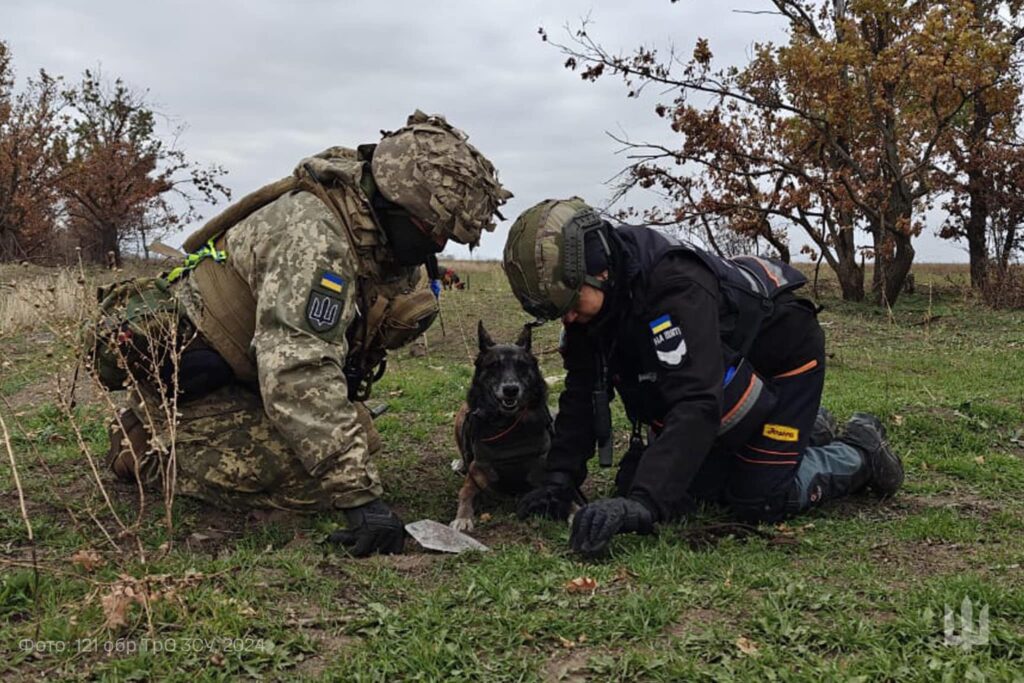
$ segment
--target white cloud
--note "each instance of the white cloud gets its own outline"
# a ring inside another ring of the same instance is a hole
[[[194,160],[219,164],[230,170],[226,181],[237,197],[289,172],[299,159],[326,147],[376,141],[380,129],[398,128],[415,108],[446,114],[496,164],[506,185],[517,195],[504,212],[510,218],[542,198],[577,194],[602,205],[610,194],[607,182],[625,163],[606,131],[626,131],[635,140],[668,140],[669,132],[652,111],[659,94],[653,89],[638,100],[630,100],[619,82],[586,83],[562,67],[563,55],[539,39],[537,28],[543,25],[555,40],[564,38],[563,25],[577,26],[589,14],[591,35],[613,52],[628,51],[640,43],[666,48],[672,41],[685,54],[699,35],[708,37],[718,60],[741,64],[754,41],[782,39],[777,18],[732,13],[719,2],[648,0],[585,0],[500,2],[395,0],[380,2],[230,0],[142,2],[117,0],[83,3],[72,0],[6,0],[1,38],[9,42],[22,77],[42,67],[74,81],[83,69],[101,66],[106,76],[117,76],[148,93],[161,111],[189,125],[179,143]],[[918,250],[931,259],[962,258],[962,252],[933,238],[921,238]],[[483,239],[478,257],[499,257],[508,223]],[[764,8],[760,0],[729,0],[728,9]]]

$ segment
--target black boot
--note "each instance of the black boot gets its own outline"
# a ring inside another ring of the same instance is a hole
[[[843,433],[838,440],[853,446],[864,454],[870,475],[866,486],[881,497],[892,496],[901,486],[904,480],[904,469],[900,458],[893,453],[887,441],[885,428],[876,416],[866,413],[855,413],[847,423]]]
[[[813,447],[826,445],[832,442],[836,438],[838,431],[838,424],[833,414],[826,407],[820,407],[816,416],[813,428],[810,436],[808,445]]]

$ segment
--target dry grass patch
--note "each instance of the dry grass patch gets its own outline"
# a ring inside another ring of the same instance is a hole
[[[78,318],[82,314],[84,301],[83,278],[73,271],[65,269],[55,271],[35,272],[25,268],[24,277],[0,280],[0,336],[43,327]]]

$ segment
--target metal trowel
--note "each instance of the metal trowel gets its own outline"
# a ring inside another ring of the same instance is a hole
[[[490,551],[489,547],[464,533],[455,530],[446,525],[430,519],[425,519],[404,525],[406,532],[425,549],[447,553],[452,553],[456,554],[472,550],[479,551]]]

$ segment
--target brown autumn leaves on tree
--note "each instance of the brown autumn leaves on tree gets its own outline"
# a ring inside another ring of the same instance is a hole
[[[182,151],[163,141],[157,131],[157,119],[144,94],[133,90],[117,79],[110,83],[88,69],[75,87],[63,88],[63,81],[42,71],[15,95],[9,48],[0,40],[0,259],[50,262],[69,257],[68,251],[77,247],[85,261],[104,263],[111,257],[119,266],[126,250],[145,254],[149,243],[195,218],[196,205],[230,195],[219,179],[224,169],[189,162]]]
[[[54,230],[59,201],[57,182],[64,153],[61,132],[65,123],[59,82],[41,71],[37,79],[29,80],[21,91],[15,95],[10,53],[5,43],[0,40],[0,260],[37,258],[47,250],[46,239]]]
[[[756,43],[745,67],[715,68],[711,43],[699,38],[688,60],[641,46],[628,56],[608,53],[582,26],[567,45],[555,44],[568,56],[566,66],[591,81],[610,75],[622,77],[632,98],[651,85],[673,97],[655,108],[679,137],[671,147],[623,140],[632,160],[621,176],[620,193],[638,187],[660,190],[670,207],[645,212],[647,220],[702,231],[712,248],[727,233],[767,241],[784,260],[790,257],[786,227],[799,226],[813,244],[804,252],[824,259],[837,275],[845,300],[862,300],[865,295],[863,256],[875,258],[872,290],[878,303],[893,304],[898,298],[915,257],[914,240],[924,228],[924,212],[943,197],[951,218],[944,235],[962,236],[979,200],[990,208],[987,216],[975,218],[990,245],[1001,220],[1002,246],[1018,249],[1019,237],[1005,226],[1019,217],[1004,200],[1020,182],[1019,137],[1021,78],[1018,63],[1020,2],[865,0],[765,0],[765,13],[781,15],[788,23],[787,44]],[[978,257],[987,264],[991,256],[987,248]]]

